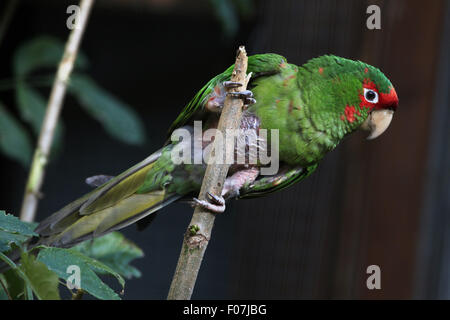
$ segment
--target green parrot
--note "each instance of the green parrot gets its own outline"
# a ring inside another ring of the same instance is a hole
[[[202,206],[214,212],[223,212],[228,199],[257,197],[286,188],[304,179],[315,171],[321,159],[348,135],[358,129],[369,130],[368,139],[374,139],[386,130],[398,105],[398,97],[392,84],[380,70],[363,62],[327,55],[312,59],[302,66],[291,64],[282,56],[275,54],[259,54],[248,57],[248,72],[252,75],[247,89],[241,93],[227,94],[244,101],[244,109],[241,122],[241,129],[254,130],[258,136],[262,129],[278,131],[278,169],[276,173],[263,176],[261,163],[246,164],[235,163],[231,166],[221,195],[210,195],[206,201],[194,198],[199,192],[206,166],[205,162],[197,163],[179,163],[173,160],[174,151],[182,142],[169,139],[163,147],[141,162],[115,177],[95,176],[87,179],[87,183],[98,188],[69,204],[40,223],[35,231],[40,235],[38,243],[58,247],[70,247],[82,241],[120,229],[146,217],[177,200],[190,200],[193,204]],[[216,127],[227,92],[226,88],[241,85],[230,81],[233,65],[213,78],[195,95],[170,127],[169,137],[177,130],[183,129],[192,132],[195,121],[200,121],[203,130]],[[203,139],[199,147],[192,151],[191,158],[201,156],[209,144]],[[248,154],[250,149],[248,145],[243,149]]]

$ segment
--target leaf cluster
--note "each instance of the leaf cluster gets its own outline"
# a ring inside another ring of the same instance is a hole
[[[124,278],[141,277],[140,271],[130,265],[130,261],[143,256],[142,250],[118,232],[111,233],[103,237],[82,243],[75,247],[68,249],[49,247],[40,245],[27,247],[29,240],[38,235],[33,231],[37,224],[24,223],[14,216],[0,210],[0,267],[9,266],[9,270],[0,275],[0,299],[47,299],[56,300],[61,299],[60,289],[65,287],[69,288],[66,283],[75,275],[70,266],[76,266],[79,271],[79,287],[71,291],[72,296],[79,296],[80,292],[87,293],[99,299],[117,300],[121,297],[102,280],[101,276],[113,276],[118,282],[123,293],[125,285]]]
[[[33,146],[31,135],[38,136],[40,132],[46,108],[46,99],[41,92],[41,88],[50,87],[53,83],[56,69],[64,53],[64,43],[50,36],[40,36],[23,44],[15,51],[12,65],[13,79],[0,80],[0,91],[15,89],[15,106],[20,119],[0,101],[0,152],[27,167],[31,160]],[[69,81],[68,88],[68,93],[76,99],[80,107],[89,115],[99,122],[106,132],[115,139],[131,145],[142,145],[145,140],[144,124],[134,109],[104,89],[85,73],[89,64],[86,56],[80,52],[75,63],[74,71]],[[64,130],[64,122],[60,120],[56,129],[52,152],[60,150],[63,144]],[[48,74],[49,68],[53,72]]]

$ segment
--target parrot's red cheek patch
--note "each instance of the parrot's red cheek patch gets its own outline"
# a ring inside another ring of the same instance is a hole
[[[349,121],[351,123],[355,121],[355,117],[356,109],[354,106],[349,106],[347,105],[345,109],[345,116],[348,122]]]
[[[318,71],[322,76],[324,71],[324,70],[321,66],[318,70]]]

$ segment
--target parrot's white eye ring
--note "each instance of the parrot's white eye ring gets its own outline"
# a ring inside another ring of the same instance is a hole
[[[364,88],[364,96],[367,102],[375,104],[378,103],[379,97],[377,92],[371,89]]]

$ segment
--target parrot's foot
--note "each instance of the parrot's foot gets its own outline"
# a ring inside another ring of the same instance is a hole
[[[242,99],[244,104],[244,105],[248,105],[255,104],[256,102],[256,100],[252,97],[254,97],[253,92],[249,90],[245,90],[241,92],[230,92],[226,94],[229,96],[235,98]]]
[[[253,94],[250,90],[246,90],[241,92],[235,92],[227,93],[225,89],[235,88],[242,87],[242,83],[230,81],[224,81],[221,85],[217,85],[212,92],[207,100],[205,104],[205,108],[210,112],[217,113],[221,113],[224,105],[226,96],[228,96],[239,99],[243,99],[244,107],[256,103]]]
[[[242,85],[242,83],[238,82],[230,81],[226,81],[222,83],[223,87],[227,88],[228,89],[241,87]]]
[[[196,198],[193,198],[194,206],[199,206],[203,208],[213,212],[214,213],[223,213],[225,210],[225,201],[223,197],[214,195],[208,192],[207,191],[208,200],[200,200]]]

